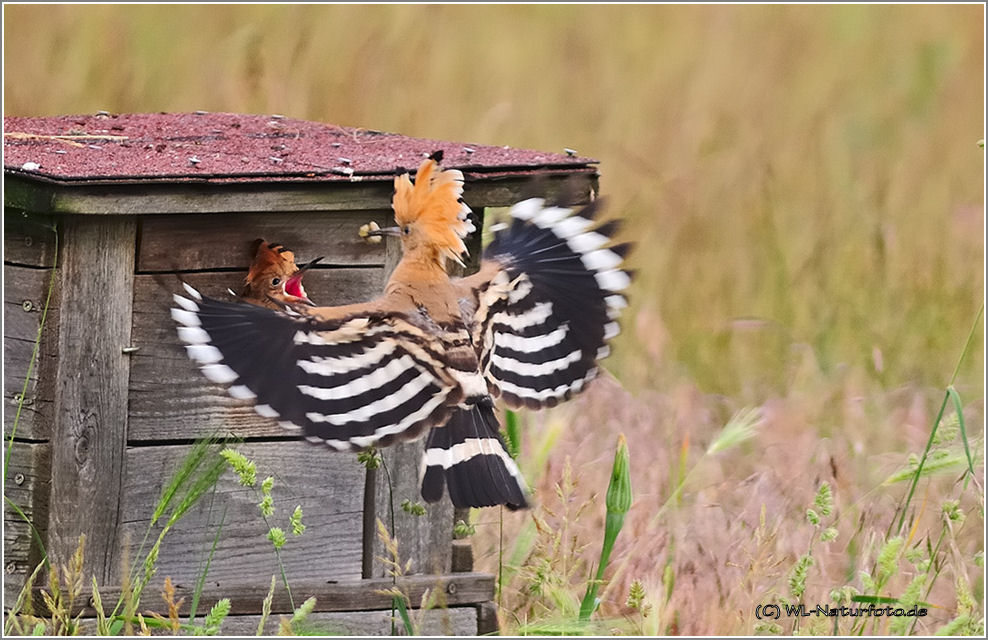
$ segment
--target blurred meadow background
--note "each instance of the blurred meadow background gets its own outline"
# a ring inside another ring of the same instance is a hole
[[[624,219],[623,238],[639,242],[630,262],[639,271],[606,376],[581,397],[550,412],[522,415],[521,467],[537,490],[535,510],[517,513],[488,510],[473,514],[476,566],[500,574],[499,615],[503,630],[520,633],[568,630],[600,552],[606,491],[619,432],[628,438],[634,501],[611,558],[595,619],[604,631],[670,634],[983,632],[984,210],[984,6],[42,6],[4,5],[4,114],[21,115],[197,110],[268,113],[419,136],[560,152],[567,147],[598,160],[609,215]],[[930,616],[904,624],[896,619],[755,619],[755,605],[769,603],[846,604],[853,594],[932,603]],[[950,404],[932,444],[928,444],[946,388],[952,384],[961,399],[963,421]],[[917,461],[927,449],[930,461],[911,501],[906,499]],[[959,427],[964,425],[975,474],[968,469]]]

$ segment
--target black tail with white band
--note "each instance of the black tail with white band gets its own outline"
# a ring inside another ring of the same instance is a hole
[[[435,502],[442,498],[444,484],[447,488],[454,507],[476,507],[504,505],[513,510],[527,507],[525,482],[515,462],[510,456],[498,431],[498,423],[490,400],[486,399],[468,409],[460,408],[455,411],[445,426],[430,430],[422,462],[421,494],[427,502]]]

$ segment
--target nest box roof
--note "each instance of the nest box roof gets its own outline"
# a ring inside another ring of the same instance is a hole
[[[4,173],[66,184],[201,183],[329,182],[385,181],[404,171],[414,171],[425,156],[443,149],[445,167],[462,169],[469,179],[510,177],[549,173],[596,173],[595,160],[569,153],[561,154],[408,137],[397,134],[311,122],[276,116],[197,112],[193,113],[107,114],[34,118],[4,117]]]

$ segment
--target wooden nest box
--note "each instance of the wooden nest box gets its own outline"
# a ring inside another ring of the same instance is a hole
[[[424,157],[442,148],[445,167],[462,169],[466,180],[464,198],[481,219],[486,208],[508,206],[528,196],[568,189],[574,203],[587,200],[597,181],[595,161],[575,156],[422,139],[283,118],[219,113],[100,115],[4,119],[4,439],[13,438],[5,494],[31,521],[53,563],[65,564],[85,533],[85,584],[94,574],[108,602],[120,589],[123,562],[136,557],[164,484],[199,437],[232,434],[243,440],[235,447],[256,462],[259,477],[275,477],[273,524],[287,528],[288,513],[302,505],[306,534],[288,540],[281,553],[296,602],[315,595],[317,615],[362,634],[390,630],[391,598],[375,592],[391,586],[376,533],[376,518],[389,524],[392,503],[402,562],[411,560],[411,576],[403,580],[416,606],[425,588],[443,589],[446,608],[430,611],[431,633],[481,633],[492,630],[494,576],[473,572],[469,543],[453,541],[454,510],[447,498],[414,517],[399,506],[404,499],[419,501],[418,475],[421,441],[382,449],[392,483],[390,492],[383,473],[364,470],[354,453],[338,453],[294,438],[202,376],[181,347],[168,309],[182,279],[214,298],[241,288],[255,238],[278,242],[293,250],[299,263],[326,256],[304,281],[310,297],[323,306],[359,302],[379,295],[400,251],[396,238],[375,246],[358,238],[358,227],[370,221],[389,227],[394,175],[415,170]],[[170,576],[181,594],[191,591],[216,538],[199,611],[225,596],[234,604],[223,633],[254,632],[271,576],[281,574],[256,505],[260,498],[226,472],[212,493],[181,520],[165,539],[144,603],[152,608],[164,576]],[[5,503],[4,569],[6,601],[9,607],[43,553],[25,520]],[[280,578],[272,612],[291,612]],[[475,261],[481,252],[479,231],[468,246]]]

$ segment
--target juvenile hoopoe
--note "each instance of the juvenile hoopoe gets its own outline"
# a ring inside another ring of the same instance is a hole
[[[306,271],[323,258],[317,258],[300,268],[296,265],[294,253],[278,243],[266,243],[262,238],[254,242],[256,246],[255,255],[246,277],[240,297],[245,301],[279,311],[299,305],[315,306],[306,293],[301,281]]]
[[[617,317],[627,301],[619,292],[628,286],[631,276],[619,267],[630,245],[609,246],[616,221],[591,228],[600,203],[594,202],[579,211],[545,206],[541,199],[528,199],[511,208],[511,223],[496,233],[475,275],[451,280],[446,271],[447,260],[459,261],[466,252],[463,237],[475,230],[462,199],[463,177],[460,171],[439,169],[440,154],[435,154],[419,166],[414,185],[407,174],[396,177],[393,205],[397,227],[372,232],[400,236],[404,253],[380,297],[370,302],[334,307],[302,308],[300,318],[253,306],[211,300],[187,285],[188,298],[176,295],[172,315],[189,354],[211,381],[228,384],[232,396],[253,400],[258,414],[278,420],[283,427],[337,450],[359,450],[428,435],[421,470],[421,495],[429,502],[440,500],[445,484],[455,507],[506,506],[514,509],[527,506],[525,481],[500,437],[492,400],[499,395],[509,407],[539,408],[554,405],[583,390],[598,373],[597,361],[608,354],[607,341],[618,333]]]

